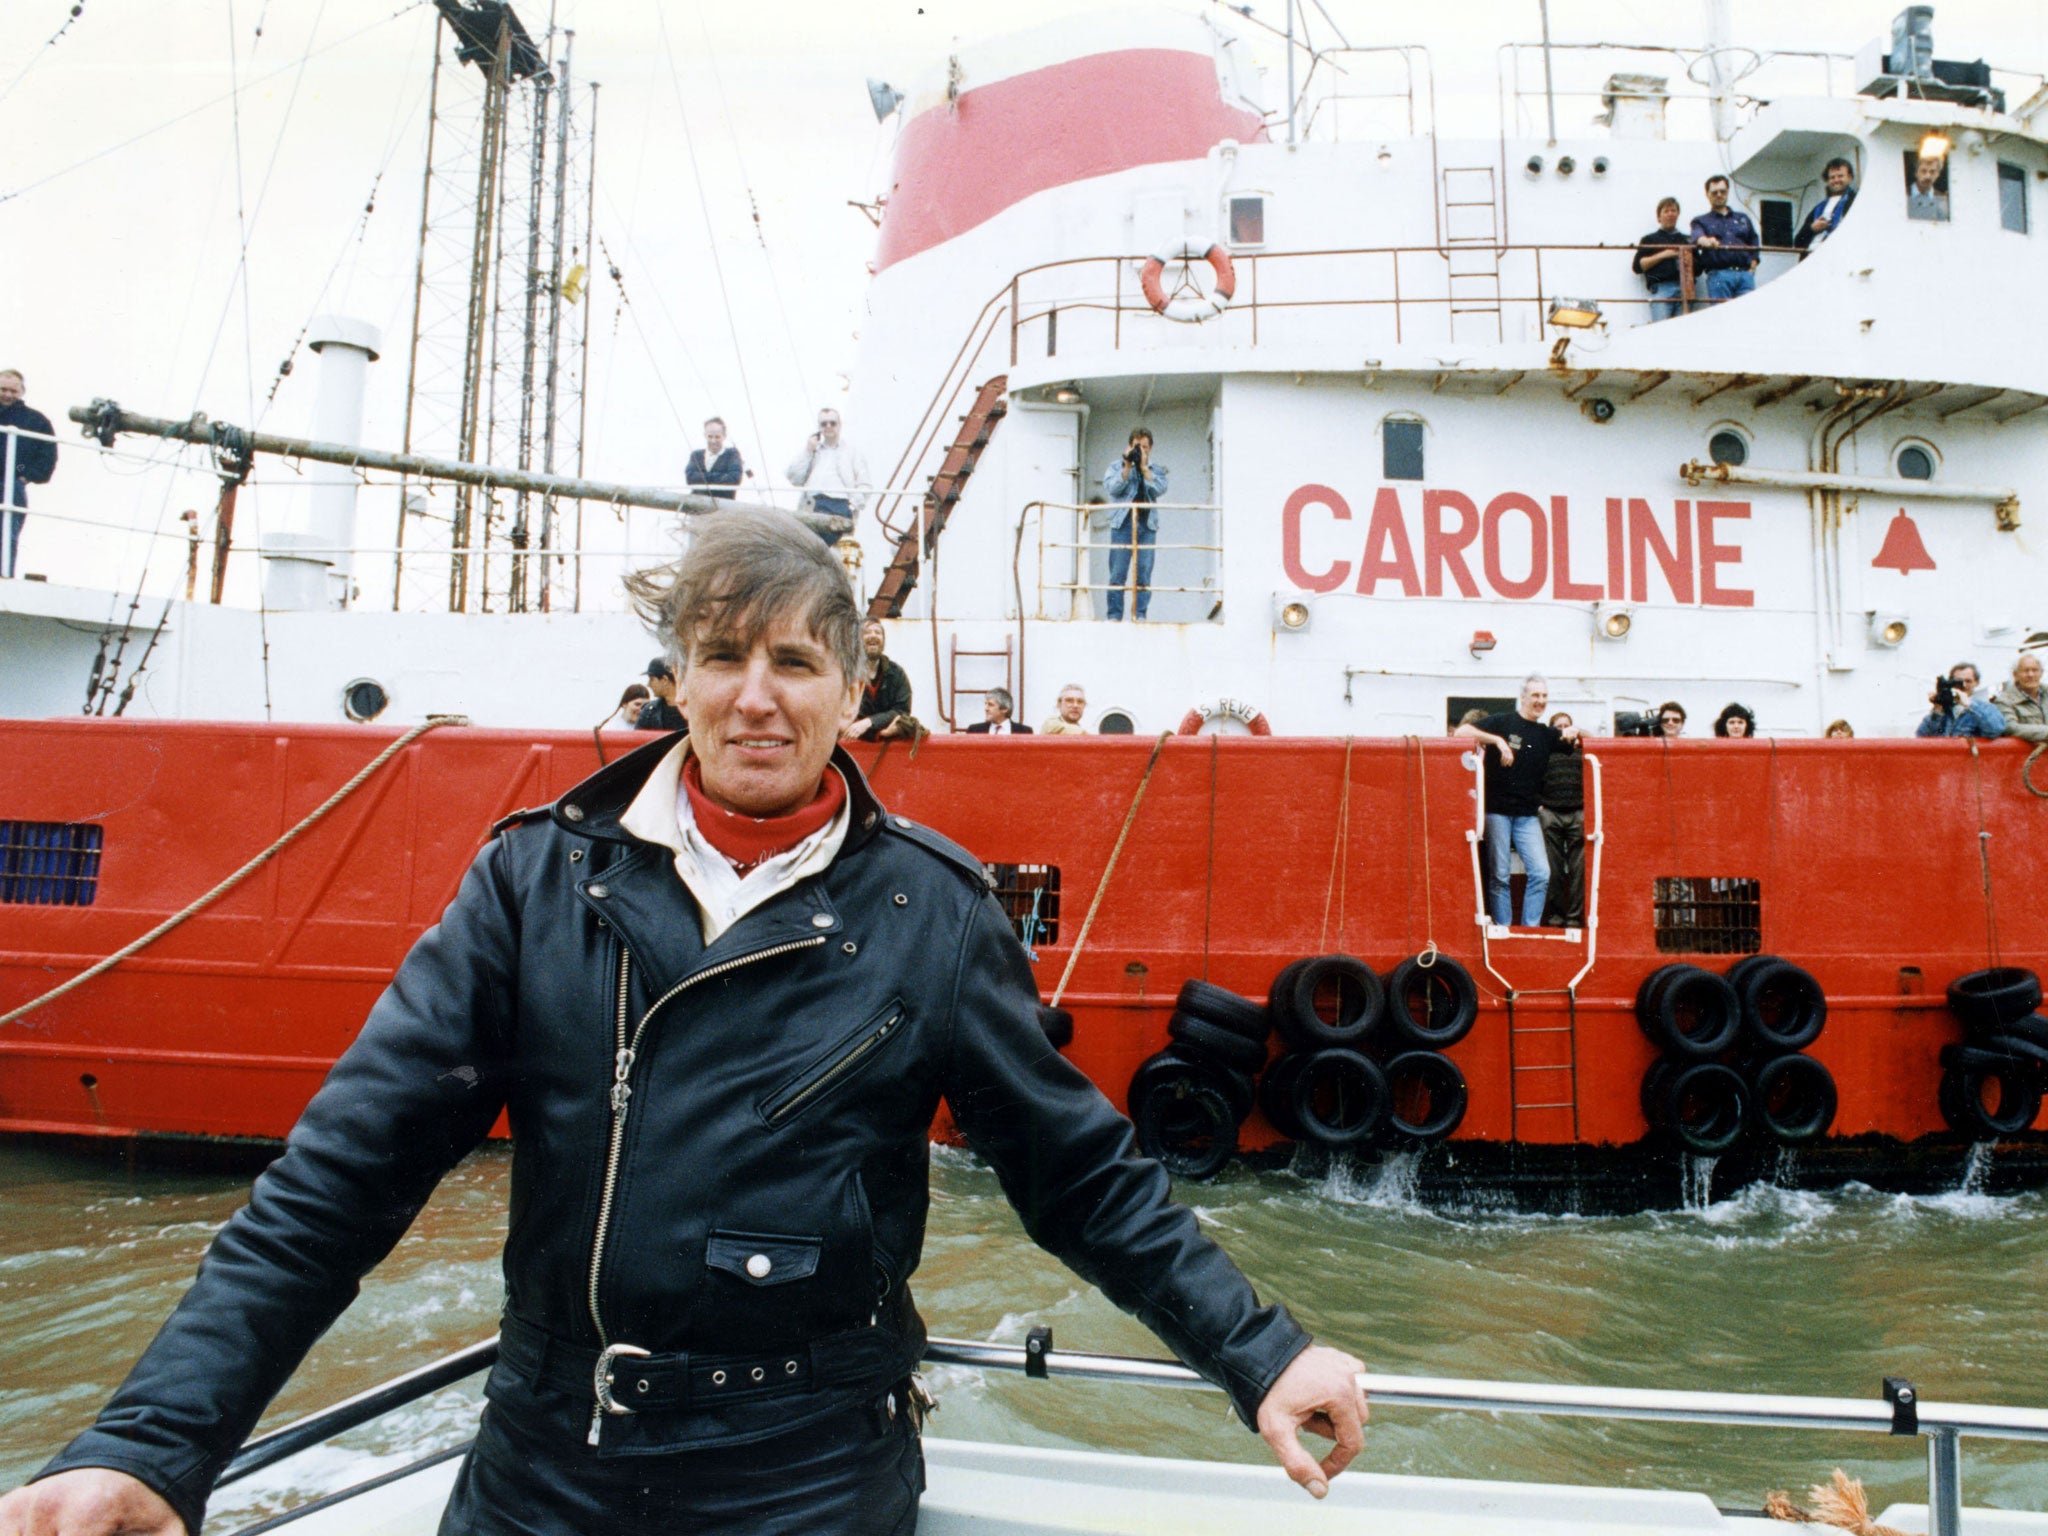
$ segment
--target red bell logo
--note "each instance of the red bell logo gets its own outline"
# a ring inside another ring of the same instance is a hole
[[[1916,524],[1902,508],[1889,523],[1881,549],[1871,563],[1874,568],[1893,569],[1903,574],[1916,570],[1934,570],[1937,565],[1926,549]]]

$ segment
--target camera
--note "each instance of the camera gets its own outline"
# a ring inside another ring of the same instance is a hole
[[[1938,676],[1935,681],[1935,697],[1937,710],[1945,712],[1953,712],[1957,702],[1956,686],[1948,676]]]
[[[1657,714],[1646,712],[1616,711],[1614,715],[1614,734],[1618,737],[1650,737],[1658,734],[1658,719]]]
[[[1128,447],[1124,458],[1126,463],[1136,467],[1141,461],[1142,453],[1140,448],[1137,444],[1133,444]]]

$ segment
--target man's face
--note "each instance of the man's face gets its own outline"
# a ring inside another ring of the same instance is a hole
[[[828,444],[834,444],[838,441],[841,422],[838,413],[831,411],[821,413],[818,419],[818,429],[821,439]]]
[[[1525,684],[1519,699],[1519,711],[1525,719],[1534,720],[1539,719],[1548,701],[1547,683],[1533,682]]]
[[[1916,188],[1924,193],[1931,193],[1935,191],[1943,169],[1943,162],[1938,158],[1923,158],[1917,162],[1915,176]]]
[[[1007,719],[1010,712],[992,697],[986,697],[984,701],[984,710],[985,720],[992,724],[1001,722]]]
[[[779,816],[799,809],[813,799],[840,731],[854,719],[858,690],[829,648],[793,617],[778,617],[747,647],[735,640],[700,636],[693,646],[681,693],[706,794],[722,808],[757,817]]]
[[[1669,737],[1682,736],[1687,718],[1682,714],[1675,711],[1665,711],[1659,715],[1659,734]]]
[[[2043,674],[2043,664],[2038,656],[2030,654],[2021,657],[2015,665],[2013,674],[2016,687],[2031,696],[2039,693]]]
[[[714,458],[722,452],[726,439],[726,429],[722,422],[712,422],[705,425],[705,441],[707,457]]]
[[[1078,724],[1085,709],[1085,695],[1077,690],[1065,690],[1058,696],[1057,707],[1060,717],[1069,724]]]
[[[1949,674],[1949,681],[1965,694],[1973,693],[1979,685],[1979,677],[1975,668],[1966,666],[1956,666]]]
[[[1680,210],[1676,204],[1667,204],[1660,207],[1657,211],[1657,221],[1660,229],[1667,231],[1675,229]]]
[[[1836,165],[1827,169],[1825,173],[1825,186],[1829,195],[1839,195],[1848,189],[1851,179],[1851,172],[1847,166]]]
[[[17,403],[22,399],[24,392],[23,379],[18,375],[7,373],[0,375],[0,407],[8,406]]]
[[[881,622],[869,620],[862,625],[862,644],[864,653],[870,658],[882,656],[886,641],[886,632]]]
[[[673,703],[676,695],[674,678],[649,674],[647,684],[652,696]]]
[[[1706,191],[1711,208],[1716,213],[1726,212],[1730,189],[1727,181],[1718,179],[1707,186]]]

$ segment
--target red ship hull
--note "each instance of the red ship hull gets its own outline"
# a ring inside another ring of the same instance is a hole
[[[1950,979],[1993,963],[2041,968],[2048,906],[2038,855],[2047,807],[2021,784],[2022,745],[1942,742],[1600,742],[1603,840],[1592,966],[1585,943],[1510,936],[1482,951],[1471,847],[1473,776],[1453,741],[1187,738],[1165,744],[1064,996],[1078,1027],[1068,1055],[1120,1105],[1136,1065],[1163,1046],[1177,987],[1191,975],[1260,998],[1281,966],[1299,956],[1343,950],[1384,971],[1433,941],[1481,981],[1479,1024],[1451,1052],[1470,1084],[1469,1109],[1444,1154],[1474,1170],[1555,1169],[1602,1148],[1649,1157],[1639,1085],[1656,1054],[1633,1014],[1637,985],[1660,964],[1689,959],[1718,970],[1735,958],[1686,955],[1656,925],[1651,891],[1660,879],[1757,881],[1761,948],[1809,969],[1828,995],[1829,1026],[1810,1052],[1833,1072],[1841,1106],[1820,1160],[1849,1147],[1857,1177],[1955,1162],[1962,1150],[1937,1106],[1941,1048],[1963,1037],[1943,995]],[[559,795],[598,765],[591,738],[443,728],[408,747],[327,819],[222,900],[108,973],[0,1029],[0,1132],[107,1137],[283,1137],[415,938],[437,917],[494,819]],[[347,727],[0,721],[0,820],[100,827],[103,846],[91,905],[0,903],[0,1014],[35,998],[185,906],[298,821],[392,738]],[[1048,997],[1058,983],[1150,758],[1150,742],[1095,737],[1034,742],[945,739],[861,754],[886,805],[943,831],[992,863],[1057,867],[1062,895],[1056,939],[1039,945],[1036,972]],[[1256,1114],[1243,1133],[1252,1150],[1278,1139]]]

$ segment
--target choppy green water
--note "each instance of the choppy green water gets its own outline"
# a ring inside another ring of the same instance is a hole
[[[1392,1179],[1339,1171],[1314,1175],[1242,1171],[1183,1193],[1267,1295],[1284,1297],[1310,1327],[1390,1372],[1873,1397],[1883,1374],[1911,1376],[1927,1397],[2048,1406],[2048,1195],[1896,1197],[1855,1188],[1826,1196],[1760,1187],[1705,1209],[1604,1219],[1423,1209]],[[138,1172],[12,1147],[0,1149],[0,1486],[19,1480],[90,1417],[183,1289],[208,1238],[242,1200],[242,1179]],[[1876,1506],[1923,1496],[1919,1442],[1384,1410],[1372,1428],[1363,1465],[1376,1471],[1684,1488],[1753,1508],[1769,1487],[1803,1488],[1839,1464],[1867,1481]],[[276,1405],[274,1419],[303,1413],[493,1331],[508,1154],[493,1148],[463,1165]],[[1157,1355],[1157,1342],[1028,1242],[987,1171],[960,1154],[940,1154],[928,1254],[915,1288],[935,1334],[1017,1340],[1031,1324],[1052,1323],[1062,1346]],[[935,1377],[944,1405],[933,1432],[955,1437],[1251,1460],[1264,1450],[1209,1394],[1039,1383],[948,1369]],[[454,1390],[223,1495],[211,1531],[466,1437],[471,1390]],[[2048,1511],[2048,1459],[2028,1449],[1965,1441],[1965,1491],[1969,1502]]]

